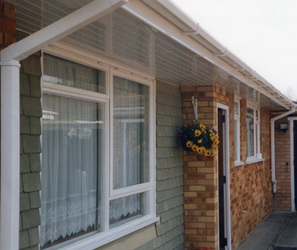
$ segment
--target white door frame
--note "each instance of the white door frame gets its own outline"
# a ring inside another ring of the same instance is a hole
[[[292,211],[296,211],[295,202],[294,203],[295,197],[295,182],[294,159],[294,121],[297,120],[297,117],[290,117],[292,118],[288,118],[288,119],[290,123],[290,156],[291,174],[291,209]],[[297,159],[296,160],[297,162]]]
[[[217,103],[217,115],[218,113],[218,109],[221,109],[225,111],[225,127],[223,128],[223,132],[226,136],[225,137],[224,146],[223,144],[224,150],[225,162],[224,171],[226,178],[226,182],[225,187],[224,194],[225,202],[224,200],[225,208],[225,219],[224,217],[225,225],[225,235],[227,239],[227,244],[226,249],[230,250],[232,249],[231,242],[231,222],[230,201],[230,168],[229,147],[229,107],[220,103]],[[216,117],[217,121],[217,126],[218,124],[218,116]],[[218,216],[219,214],[219,205],[218,207]],[[217,163],[217,170],[218,168],[218,161]],[[219,228],[219,224],[218,222],[218,226]]]

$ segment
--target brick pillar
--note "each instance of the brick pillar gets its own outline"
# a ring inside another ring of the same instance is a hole
[[[218,193],[217,162],[216,157],[212,158],[198,155],[192,152],[188,152],[184,151],[183,155],[184,167],[184,204],[185,240],[185,249],[198,249],[203,248],[218,249]],[[194,116],[194,112],[192,104],[192,96],[198,99],[198,121],[208,126],[215,126],[216,118],[216,95],[214,87],[182,87],[181,90],[183,102],[183,122],[184,124],[193,122]]]
[[[7,4],[0,1],[0,50],[6,47],[15,42],[16,42],[16,33],[15,12],[15,8],[12,6]]]

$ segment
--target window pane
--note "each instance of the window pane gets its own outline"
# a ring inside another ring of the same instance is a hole
[[[66,60],[60,58],[45,54],[44,57],[44,73],[43,77],[44,81],[78,88],[101,93],[106,93],[105,72],[79,64]]]
[[[43,99],[42,136],[42,164],[41,221],[41,246],[46,246],[53,243],[62,241],[100,228],[100,215],[98,212],[102,204],[100,191],[102,193],[102,171],[104,164],[104,104],[45,94],[44,93]]]
[[[247,125],[247,155],[248,157],[256,155],[255,154],[254,146],[255,132],[254,113],[254,110],[250,108],[247,108],[247,121],[246,119]]]
[[[236,101],[234,104],[234,115],[239,115],[239,105]]]
[[[136,195],[132,195],[125,197],[121,198],[110,201],[110,224],[111,226],[115,226],[126,221],[128,221],[129,218],[137,216],[138,217],[143,216],[144,212],[143,207],[144,209],[144,200],[143,198],[144,194],[134,194]]]
[[[239,121],[240,120],[236,119],[234,121],[234,139],[235,155],[235,161],[239,161],[240,159],[240,146],[239,142],[240,144],[239,131]]]
[[[144,85],[121,78],[115,77],[114,80],[114,106],[113,110],[114,114],[113,123],[113,188],[117,189],[149,181],[149,108],[149,87]]]

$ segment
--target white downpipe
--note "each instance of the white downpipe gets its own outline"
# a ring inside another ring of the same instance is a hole
[[[0,249],[6,249],[15,250],[19,249],[19,217],[20,195],[20,131],[20,110],[19,77],[19,72],[20,64],[16,61],[12,60],[8,62],[0,62],[1,68],[1,218],[1,224],[0,231],[1,235],[0,242]]]
[[[275,121],[293,113],[296,112],[296,107],[294,107],[289,111],[284,113],[271,119],[271,160],[272,170],[271,168],[272,174],[272,179],[273,189],[273,193],[277,193],[277,183],[275,173]]]

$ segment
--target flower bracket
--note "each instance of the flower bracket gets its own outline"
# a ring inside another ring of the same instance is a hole
[[[195,99],[193,95],[192,97],[192,101],[193,109],[194,109],[195,121],[199,120],[198,119],[198,102],[196,97]]]

